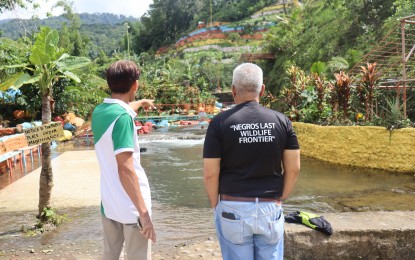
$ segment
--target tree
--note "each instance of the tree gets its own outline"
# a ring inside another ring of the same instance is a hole
[[[66,52],[71,53],[74,47],[74,43],[72,41],[71,43],[70,34],[68,28],[66,25],[67,24],[64,24],[61,29],[59,33],[59,47],[64,49]]]
[[[66,0],[61,0],[56,3],[54,7],[61,7],[65,10],[63,16],[70,22],[69,29],[66,28],[66,23],[63,29],[67,29],[67,31],[63,32],[65,37],[67,37],[66,33],[68,33],[70,40],[72,43],[72,49],[67,51],[74,56],[87,56],[86,44],[87,44],[85,40],[82,36],[80,32],[81,22],[80,16],[73,12],[73,2]],[[65,41],[67,39],[61,39]]]
[[[59,36],[58,32],[47,27],[42,27],[40,31],[36,36],[34,44],[30,50],[29,63],[2,67],[0,69],[19,68],[24,69],[11,76],[4,82],[0,86],[0,91],[12,88],[18,88],[25,84],[37,84],[42,98],[42,124],[47,124],[51,122],[51,100],[54,84],[62,77],[69,78],[80,83],[80,79],[70,71],[86,66],[90,63],[89,59],[82,57],[74,57],[67,54],[62,49],[58,47],[59,40]],[[50,202],[53,183],[53,175],[51,163],[51,150],[50,143],[44,143],[42,146],[42,166],[40,178],[39,198],[38,213],[41,218],[43,210],[50,208]],[[41,219],[44,221],[47,219]]]
[[[25,0],[27,1],[21,0],[0,0],[0,13],[1,13],[8,10],[12,10],[18,6],[21,7],[25,7],[25,3],[29,3],[33,2],[30,0]]]

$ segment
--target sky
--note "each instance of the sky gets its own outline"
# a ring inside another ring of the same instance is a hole
[[[153,0],[71,0],[74,4],[74,11],[77,13],[106,13],[121,14],[127,16],[132,16],[138,18],[142,16],[148,9]],[[40,7],[39,9],[34,9],[30,7],[26,9],[20,9],[20,8],[0,14],[0,20],[14,18],[27,19],[31,18],[35,15],[41,19],[45,18],[47,13],[50,12],[55,16],[62,14],[63,10],[62,8],[52,8],[58,0],[35,0],[36,3],[39,3]]]

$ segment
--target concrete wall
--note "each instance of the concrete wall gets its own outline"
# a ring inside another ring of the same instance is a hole
[[[285,223],[285,259],[289,260],[294,259],[305,259],[309,260],[316,259],[331,259],[335,260],[340,259],[391,259],[410,260],[415,259],[415,212],[411,211],[405,212],[372,212],[350,213],[328,213],[323,215],[331,224],[334,231],[333,235],[329,236],[300,224],[293,224]]]
[[[294,122],[293,125],[298,137],[300,144],[301,154],[329,162],[353,166],[374,168],[400,172],[415,172],[415,128],[407,128],[390,131],[383,127],[359,126],[323,126]]]

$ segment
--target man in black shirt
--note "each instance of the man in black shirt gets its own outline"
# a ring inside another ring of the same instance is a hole
[[[300,170],[300,153],[298,141],[289,119],[281,113],[263,107],[258,103],[265,90],[262,71],[257,65],[249,63],[238,65],[233,74],[232,91],[236,106],[214,117],[210,124],[206,135],[203,154],[204,160],[204,178],[205,186],[212,208],[215,208],[215,222],[222,253],[223,259],[283,259],[283,250],[284,218],[282,208],[282,201],[287,199],[293,188]]]

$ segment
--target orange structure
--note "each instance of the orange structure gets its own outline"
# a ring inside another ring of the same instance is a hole
[[[363,57],[364,58],[349,71],[350,76],[356,76],[360,74],[360,68],[366,66],[367,63],[377,62],[379,82],[377,88],[396,89],[398,100],[402,97],[404,118],[407,118],[407,113],[406,104],[407,100],[406,93],[407,88],[415,87],[415,78],[409,79],[407,73],[415,70],[415,59],[414,55],[415,49],[415,15],[411,15],[400,20],[400,24],[396,25],[379,44]]]

